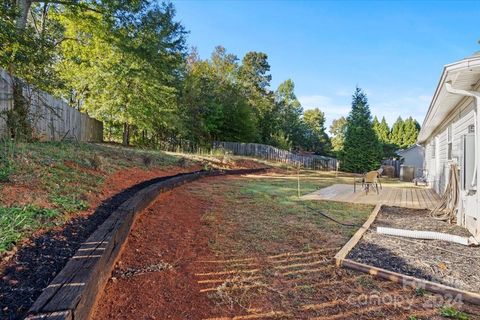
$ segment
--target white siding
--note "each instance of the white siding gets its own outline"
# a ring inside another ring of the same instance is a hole
[[[464,104],[458,107],[454,113],[450,115],[429,139],[425,145],[425,168],[427,168],[429,184],[437,193],[442,194],[448,181],[449,162],[448,157],[448,127],[452,126],[452,159],[456,159],[460,165],[463,157],[461,145],[462,136],[468,133],[468,127],[474,123],[474,103],[473,99],[468,99]],[[436,153],[433,158],[432,142],[436,140]]]
[[[474,105],[472,102],[459,118],[454,122],[452,127],[453,135],[453,157],[458,159],[458,163],[461,164],[463,163],[463,153],[462,140],[462,136],[468,134],[468,128],[470,125],[474,125],[475,121],[474,114]]]

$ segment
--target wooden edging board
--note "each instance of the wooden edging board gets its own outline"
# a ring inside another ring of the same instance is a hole
[[[337,266],[341,266],[369,274],[373,276],[392,281],[397,283],[401,283],[404,287],[421,288],[434,293],[437,293],[457,301],[464,301],[479,305],[480,305],[480,294],[459,289],[410,276],[380,268],[357,262],[346,258],[347,255],[360,240],[365,233],[376,218],[382,206],[381,204],[375,207],[367,220],[354,235],[335,256],[335,262]]]
[[[480,305],[480,294],[459,289],[437,283],[402,274],[368,265],[348,259],[344,259],[342,262],[342,266],[358,271],[370,274],[370,275],[402,284],[404,287],[421,288],[431,292],[440,294],[456,301],[469,302],[475,304]]]
[[[153,202],[159,194],[165,192],[183,184],[208,176],[257,173],[266,170],[266,168],[253,169],[200,171],[175,175],[147,187],[139,191],[126,201],[103,222],[81,246],[74,255],[46,288],[34,303],[30,310],[27,319],[70,320],[79,320],[88,319],[90,315],[98,294],[104,287],[110,275],[115,262],[135,220],[135,216],[141,212]]]
[[[365,222],[357,231],[353,236],[341,249],[335,256],[335,262],[337,266],[341,266],[344,260],[348,254],[352,249],[359,241],[362,237],[364,233],[368,230],[370,226],[376,218],[382,206],[381,204],[377,204]]]

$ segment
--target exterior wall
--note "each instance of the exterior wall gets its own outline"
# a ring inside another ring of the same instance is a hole
[[[468,98],[458,105],[455,110],[432,135],[425,143],[425,167],[428,171],[428,176],[429,184],[437,193],[442,194],[448,180],[449,161],[448,156],[448,127],[451,126],[452,138],[452,161],[458,162],[461,178],[463,174],[464,154],[463,137],[469,133],[469,127],[475,124],[475,100],[472,98]],[[460,192],[460,201],[457,219],[458,224],[465,227],[480,241],[480,220],[479,209],[480,195],[478,191],[464,190],[462,184]],[[436,153],[433,157],[433,141],[436,141]],[[480,135],[479,128],[475,128],[475,135]]]
[[[467,99],[463,104],[458,106],[455,112],[447,118],[431,137],[425,142],[425,157],[424,166],[428,173],[428,178],[429,184],[438,194],[442,194],[448,181],[449,160],[448,157],[448,127],[451,126],[452,134],[452,159],[456,159],[459,164],[463,163],[463,159],[462,136],[468,133],[468,126],[475,124],[474,111],[475,104],[473,99]],[[432,150],[435,145],[436,151]]]

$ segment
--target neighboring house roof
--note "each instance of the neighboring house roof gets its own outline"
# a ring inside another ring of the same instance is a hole
[[[467,98],[461,95],[448,93],[445,87],[445,83],[450,82],[454,88],[465,90],[477,90],[480,86],[480,52],[476,52],[471,56],[454,63],[444,66],[442,74],[431,102],[416,143],[425,143],[435,130],[448,116],[462,100]]]
[[[412,150],[418,148],[422,148],[423,150],[423,147],[417,144],[415,144],[406,149],[400,149],[394,152],[398,155],[401,156],[401,155],[406,153]]]

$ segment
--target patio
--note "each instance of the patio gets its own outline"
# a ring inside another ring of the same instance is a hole
[[[410,187],[412,188],[385,186],[379,190],[379,195],[374,191],[370,191],[367,196],[359,187],[355,192],[352,184],[335,184],[328,187],[320,189],[314,192],[301,197],[302,200],[324,200],[344,202],[368,204],[376,205],[379,204],[418,209],[432,209],[437,205],[440,200],[439,195],[432,189],[425,187]]]

